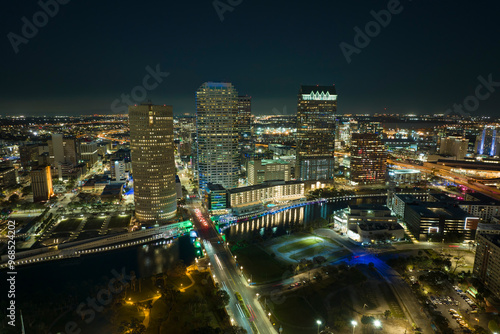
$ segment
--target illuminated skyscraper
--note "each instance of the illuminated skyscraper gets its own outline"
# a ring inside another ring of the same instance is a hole
[[[173,113],[172,106],[161,106],[147,103],[129,107],[130,138],[134,188],[135,214],[139,221],[155,223],[164,223],[176,215],[175,169],[173,125]]]
[[[239,174],[238,144],[239,140],[238,115],[238,94],[232,83],[206,82],[200,87],[196,93],[197,117],[197,150],[199,181],[199,189],[203,191],[208,183],[219,184],[228,189],[237,187]]]
[[[255,147],[252,136],[252,125],[251,102],[251,96],[238,96],[238,110],[239,144],[239,148],[240,154],[243,158],[246,155],[251,155],[255,152]]]
[[[301,86],[298,96],[297,119],[297,158],[296,177],[303,181],[324,181],[333,180],[334,174],[335,121],[335,115],[337,108],[337,96],[335,86]]]
[[[356,184],[367,184],[384,182],[386,177],[387,156],[387,152],[379,134],[367,133],[362,134],[353,132],[352,137],[350,163],[350,169],[349,180]]]
[[[50,199],[54,195],[52,182],[51,171],[50,166],[45,166],[34,169],[30,172],[31,181],[31,185],[33,193],[33,198],[34,202],[46,201]]]

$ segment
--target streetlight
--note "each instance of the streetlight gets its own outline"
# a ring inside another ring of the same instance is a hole
[[[374,320],[373,324],[376,329],[380,328],[382,324],[381,325],[381,321],[377,319],[378,320]]]
[[[320,325],[323,323],[319,320],[316,321],[316,322],[318,326],[318,332],[317,330],[318,334],[319,334],[319,331]]]
[[[353,320],[352,319],[351,324],[353,327],[353,334],[354,334],[355,328],[357,325],[358,324],[357,321]]]

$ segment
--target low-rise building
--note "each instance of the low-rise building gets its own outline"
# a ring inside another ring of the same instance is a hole
[[[402,227],[397,223],[397,219],[388,207],[384,205],[362,204],[364,205],[352,205],[343,210],[337,211],[334,215],[335,229],[346,234],[354,240],[361,242],[372,242],[372,240],[398,240],[405,237]]]
[[[85,184],[81,187],[81,191],[85,193],[89,193],[97,195],[101,195],[105,187],[110,184],[110,181],[107,175],[100,175],[92,178],[85,182]]]
[[[101,200],[104,202],[117,202],[121,201],[123,192],[123,183],[108,183],[110,184],[106,184],[100,195]]]
[[[479,218],[475,217],[471,217],[465,212],[457,206],[451,206],[441,203],[419,203],[407,205],[404,219],[408,228],[416,239],[423,241],[435,236],[439,239],[445,238],[447,234],[453,233],[457,235],[462,235],[464,240],[474,240]]]
[[[394,241],[399,241],[404,239],[404,230],[402,226],[397,223],[361,223],[348,230],[347,236],[356,241],[365,244],[372,244],[377,242]]]
[[[229,202],[231,207],[246,205],[252,205],[258,203],[272,202],[278,204],[289,201],[304,198],[304,182],[296,181],[267,181],[261,184],[245,187],[236,188],[228,190]]]
[[[388,172],[389,178],[390,180],[394,181],[397,185],[418,184],[421,180],[421,171],[412,169],[393,169]]]
[[[221,213],[228,208],[228,196],[227,191],[222,185],[218,184],[208,183],[205,189],[204,196],[205,196],[204,201],[205,205],[207,209],[214,213],[220,212]]]

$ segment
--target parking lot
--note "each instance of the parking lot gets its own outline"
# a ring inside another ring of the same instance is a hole
[[[432,295],[428,296],[435,309],[441,313],[449,322],[450,328],[457,330],[461,330],[461,332],[466,333],[473,327],[475,320],[474,313],[476,313],[477,307],[476,303],[474,302],[469,294],[461,290],[458,286],[454,286],[451,290],[440,296]]]

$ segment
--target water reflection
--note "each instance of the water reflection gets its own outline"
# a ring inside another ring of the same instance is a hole
[[[273,214],[266,215],[247,220],[241,221],[225,230],[226,237],[228,241],[233,241],[263,237],[271,237],[283,235],[292,232],[300,227],[307,227],[307,224],[319,218],[328,219],[333,212],[345,208],[349,205],[372,204],[385,204],[386,200],[386,196],[366,198],[358,198],[342,202],[328,203],[320,203],[291,209]]]

